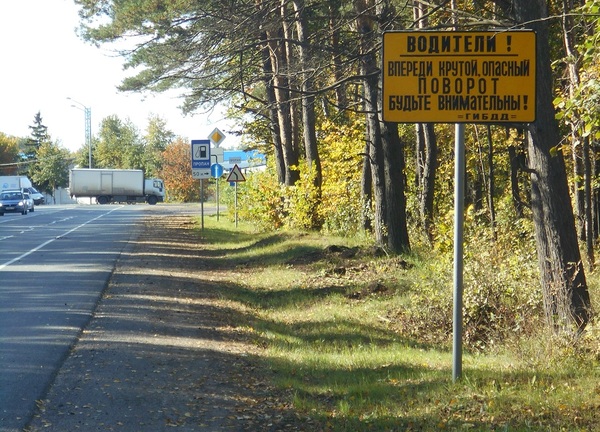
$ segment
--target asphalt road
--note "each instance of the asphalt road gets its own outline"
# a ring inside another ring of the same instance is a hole
[[[41,399],[83,328],[89,321],[121,253],[127,250],[129,241],[137,236],[140,230],[139,223],[143,215],[159,206],[136,205],[132,206],[111,205],[105,206],[80,205],[76,206],[39,206],[29,215],[7,214],[0,218],[0,432],[22,431],[32,414],[37,400]]]

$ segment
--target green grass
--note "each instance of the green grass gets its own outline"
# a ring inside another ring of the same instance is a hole
[[[206,248],[218,251],[228,267],[237,270],[223,296],[251,311],[252,335],[264,349],[264,361],[278,387],[289,390],[294,409],[318,422],[326,431],[427,431],[431,430],[510,431],[600,431],[600,356],[598,327],[591,326],[585,338],[576,342],[553,339],[533,322],[521,332],[497,330],[499,337],[488,339],[485,345],[467,345],[463,357],[463,378],[453,384],[451,339],[429,338],[427,334],[439,331],[432,322],[448,325],[443,319],[433,321],[439,309],[426,309],[430,303],[448,304],[451,293],[448,266],[433,256],[405,257],[409,265],[398,265],[398,258],[363,255],[350,259],[342,259],[336,255],[319,255],[327,245],[348,245],[348,239],[326,237],[322,235],[290,232],[258,233],[242,223],[237,229],[227,222],[208,219],[203,237]],[[516,289],[502,272],[514,272],[515,284],[527,285],[532,275],[503,267],[490,270],[503,275],[497,280],[486,274],[472,276],[474,287],[501,284],[504,291],[511,293]],[[596,275],[588,277],[594,299],[598,294]],[[425,306],[425,313],[417,319],[405,312]],[[385,291],[368,290],[374,281],[385,287]],[[412,331],[406,325],[423,323],[423,327]],[[333,271],[341,267],[346,270],[343,274]]]

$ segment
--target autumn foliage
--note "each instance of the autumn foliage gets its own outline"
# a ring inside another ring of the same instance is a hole
[[[330,121],[322,121],[318,132],[322,138],[321,144],[323,181],[320,195],[316,190],[313,183],[313,170],[303,161],[293,169],[299,173],[299,179],[294,186],[286,186],[278,183],[273,167],[268,167],[266,171],[248,175],[247,180],[238,189],[238,216],[261,227],[270,229],[286,227],[300,229],[310,229],[318,225],[326,232],[351,235],[361,231],[364,206],[361,200],[360,192],[362,158],[361,153],[364,148],[364,126],[359,122],[344,125],[340,125]],[[229,195],[228,200],[229,209],[233,209],[233,198]]]
[[[158,176],[164,180],[166,191],[166,200],[170,202],[190,202],[199,200],[199,189],[198,180],[195,180],[192,176],[190,163],[191,159],[189,143],[181,138],[179,138],[168,145],[162,154],[162,167]]]

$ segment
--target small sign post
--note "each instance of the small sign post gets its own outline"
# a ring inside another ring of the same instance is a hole
[[[215,196],[216,202],[216,213],[217,221],[219,221],[220,214],[219,201],[219,179],[223,173],[223,168],[220,164],[220,162],[223,162],[223,156],[224,152],[220,145],[225,139],[225,135],[217,128],[215,128],[208,137],[212,143],[214,147],[213,155],[215,158],[215,163],[211,165],[211,174],[215,179],[215,186],[216,192]]]
[[[227,178],[227,182],[229,182],[235,186],[235,197],[234,201],[235,219],[235,226],[237,229],[238,225],[237,199],[238,183],[246,180],[244,175],[236,163],[229,174]]]
[[[191,151],[192,173],[193,178],[200,179],[200,191],[201,213],[201,232],[204,233],[204,190],[203,183],[204,179],[210,177],[210,140],[191,140]]]

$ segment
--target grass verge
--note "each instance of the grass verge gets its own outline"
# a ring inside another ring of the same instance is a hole
[[[251,312],[248,330],[263,350],[265,364],[271,370],[275,385],[288,391],[295,410],[319,423],[326,431],[427,431],[431,430],[576,431],[600,430],[600,371],[597,327],[591,326],[585,338],[576,342],[551,338],[534,322],[525,329],[522,320],[510,320],[518,328],[496,329],[496,335],[468,346],[463,357],[463,379],[452,383],[451,329],[447,320],[436,316],[451,300],[451,274],[448,266],[430,257],[388,257],[372,247],[356,244],[346,239],[294,232],[254,233],[251,227],[241,224],[236,228],[225,221],[208,218],[203,236],[203,246],[227,272],[228,283],[221,295]],[[469,283],[483,293],[474,300],[475,304],[491,301],[488,287],[502,284],[516,309],[526,307],[502,274],[502,282],[491,280],[489,275],[474,273]],[[411,330],[415,315],[405,313],[416,308],[426,311],[419,316],[418,331]],[[496,327],[504,326],[509,321],[498,319]],[[439,309],[427,309],[436,302],[442,305]],[[484,318],[493,319],[495,308]]]

